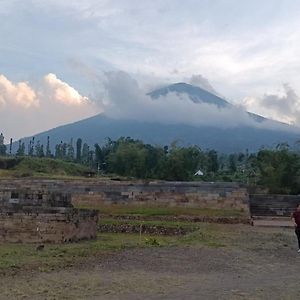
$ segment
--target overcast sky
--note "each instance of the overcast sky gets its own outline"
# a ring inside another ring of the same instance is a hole
[[[184,0],[71,0],[0,0],[0,129],[7,136],[19,137],[37,132],[98,113],[104,110],[101,90],[101,80],[107,80],[102,76],[103,72],[124,71],[137,81],[141,88],[146,90],[164,84],[181,81],[200,75],[220,94],[233,103],[242,105],[249,110],[282,121],[300,124],[300,0]]]

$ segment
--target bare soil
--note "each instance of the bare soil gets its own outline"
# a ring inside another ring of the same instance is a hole
[[[145,299],[234,299],[300,299],[300,255],[296,250],[296,243],[293,231],[289,229],[263,228],[252,227],[244,225],[223,225],[225,233],[219,240],[225,246],[204,244],[199,242],[182,242],[172,246],[128,249],[101,257],[91,258],[84,263],[60,270],[55,270],[48,272],[22,272],[0,278],[0,299],[122,299],[126,300]]]

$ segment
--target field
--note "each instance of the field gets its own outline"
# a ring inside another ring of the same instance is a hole
[[[247,225],[201,224],[196,231],[183,236],[150,236],[137,234],[99,233],[97,240],[63,245],[46,245],[44,250],[38,252],[34,245],[0,245],[0,299],[146,299],[299,299],[300,295],[299,283],[300,279],[298,262],[300,258],[297,252],[294,234],[291,229],[254,227]]]

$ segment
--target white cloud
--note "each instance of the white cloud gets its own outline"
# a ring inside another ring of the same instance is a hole
[[[196,75],[192,75],[191,78],[187,78],[185,81],[192,85],[197,86],[208,91],[214,93],[216,96],[217,94],[217,93],[210,83],[207,78],[206,78],[200,74],[194,74]]]
[[[88,97],[85,97],[79,94],[80,93],[68,84],[57,78],[55,74],[50,73],[44,77],[44,81],[46,85],[49,95],[47,95],[57,101],[67,105],[84,105],[88,104],[89,100]]]
[[[292,119],[296,124],[300,126],[300,99],[296,94],[294,90],[287,85],[284,86],[285,90],[285,94],[280,97],[272,95],[266,95],[259,101],[253,98],[246,98],[243,105],[230,105],[220,108],[213,104],[201,103],[194,103],[186,94],[170,93],[164,96],[154,99],[147,95],[145,89],[141,88],[138,82],[127,73],[119,71],[119,72],[105,72],[104,89],[105,93],[101,95],[102,101],[102,106],[106,115],[112,118],[119,119],[137,120],[143,122],[156,122],[166,124],[185,124],[195,126],[210,126],[220,128],[231,128],[243,126],[282,131],[290,131],[299,132],[299,128],[289,126],[272,120],[265,120],[261,122],[257,122],[253,116],[249,115],[248,111],[259,114],[259,106],[264,107],[266,112],[272,112],[272,107],[274,113],[271,117],[276,120],[279,120],[285,123]],[[210,85],[206,79],[200,76],[201,82]],[[282,110],[286,112],[281,115]]]
[[[258,113],[266,117],[281,121],[287,123],[294,124],[300,126],[300,98],[292,87],[287,84],[283,84],[283,89],[276,94],[266,94],[262,97],[246,97],[243,102],[244,107],[251,112]]]
[[[269,2],[229,0],[225,1],[169,0],[140,1],[136,0],[98,0],[64,1],[53,0],[45,1],[36,0],[18,1],[6,0],[5,10],[10,7],[9,13],[10,17],[4,20],[0,30],[1,37],[0,58],[10,56],[9,62],[13,65],[20,61],[21,53],[27,54],[21,61],[32,60],[27,63],[27,72],[31,73],[33,64],[43,69],[43,74],[49,72],[49,66],[55,66],[54,73],[66,73],[63,61],[75,57],[89,62],[97,68],[109,65],[118,69],[125,70],[130,73],[138,73],[166,78],[172,77],[174,82],[200,72],[209,78],[215,88],[229,98],[238,101],[248,94],[258,95],[275,87],[282,82],[290,82],[294,87],[300,79],[298,54],[300,50],[299,14],[300,4],[294,0],[273,0],[271,10]],[[20,36],[36,36],[38,42],[20,38]],[[1,46],[9,51],[1,53]],[[179,70],[176,74],[171,71],[175,69]]]
[[[16,97],[11,97],[12,92],[8,92],[7,83],[2,84],[0,103],[1,125],[3,124],[3,110],[5,106],[8,115],[8,102],[11,110],[13,106],[39,110],[41,115],[46,104],[52,105],[57,110],[53,117],[59,125],[64,120],[75,120],[90,113],[94,110],[99,111],[84,95],[98,91],[96,80],[92,79],[90,85],[68,68],[67,61],[82,61],[98,71],[125,70],[131,74],[139,74],[141,80],[147,81],[148,90],[163,83],[170,83],[189,78],[194,74],[202,74],[209,79],[214,88],[229,99],[239,104],[246,95],[250,95],[265,105],[254,104],[255,100],[246,100],[258,113],[285,121],[298,122],[292,111],[286,112],[284,107],[267,106],[260,96],[273,90],[284,82],[288,82],[296,89],[294,93],[299,94],[300,62],[298,58],[300,51],[300,2],[295,0],[272,0],[272,7],[277,9],[270,9],[270,1],[209,0],[155,0],[151,1],[129,0],[77,0],[71,1],[49,0],[45,1],[37,0],[1,0],[0,11],[2,23],[0,30],[1,41],[0,50],[0,58],[1,72],[15,82],[23,82],[22,84],[12,83]],[[65,80],[49,75],[44,79],[43,85],[34,90],[23,79],[40,78],[51,70]],[[18,127],[24,127],[22,122],[24,118],[21,114],[20,118],[7,118],[8,122],[20,122]],[[192,82],[208,87],[204,78],[194,78]],[[179,107],[183,103],[169,100],[171,106],[175,104]],[[147,99],[142,98],[145,106],[152,108]],[[150,84],[148,78],[159,78]],[[194,111],[188,106],[188,112],[193,116]],[[62,112],[68,116],[56,116]],[[27,134],[37,129],[32,127]],[[35,94],[30,95],[30,88]],[[178,116],[178,120],[186,117]],[[78,90],[74,89],[71,85],[76,86]],[[230,124],[235,122],[228,120]]]
[[[96,114],[102,111],[101,108],[91,101],[86,97],[81,95],[76,89],[58,78],[55,74],[50,73],[44,77],[40,84],[36,83],[35,88],[24,82],[14,83],[8,80],[4,75],[0,75],[0,131],[5,133],[6,137],[18,138],[30,135],[50,129],[54,127],[79,120]]]
[[[8,105],[14,105],[21,106],[24,108],[28,108],[32,106],[37,106],[39,105],[39,101],[35,92],[29,85],[29,84],[25,82],[21,82],[14,84],[3,75],[0,74],[0,102],[2,105],[2,107]]]
[[[202,103],[195,103],[185,95],[179,95],[175,93],[170,93],[155,100],[145,94],[145,91],[140,88],[137,81],[124,72],[110,72],[106,74],[107,79],[104,85],[106,92],[103,103],[106,115],[112,118],[119,119],[127,119],[151,122],[158,122],[168,124],[206,125],[218,127],[227,128],[243,125],[255,126],[255,123],[242,108],[238,107],[230,106],[226,108],[219,109],[214,105]]]

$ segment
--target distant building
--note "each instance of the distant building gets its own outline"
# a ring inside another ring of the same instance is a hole
[[[203,176],[204,174],[200,169],[193,175],[196,176]]]

